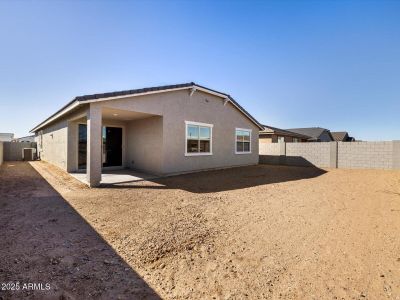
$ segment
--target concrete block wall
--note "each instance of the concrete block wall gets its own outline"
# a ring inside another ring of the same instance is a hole
[[[310,165],[310,164],[321,167],[330,167],[331,165],[330,146],[330,142],[325,142],[321,143],[286,143],[286,163],[289,165]]]
[[[22,159],[22,154],[23,148],[32,148],[36,149],[37,147],[36,142],[4,142],[3,145],[3,160],[6,161],[21,161]]]
[[[262,145],[260,148],[260,163],[290,165],[339,168],[360,169],[400,169],[400,141],[385,141],[381,142],[341,142],[295,143],[279,143]]]
[[[400,170],[400,140],[396,140],[398,141],[393,141],[393,169]]]
[[[343,142],[338,142],[338,168],[342,168],[361,169],[365,168],[370,169],[393,169],[393,142],[388,141],[386,142],[353,142],[349,143]]]
[[[259,146],[259,154],[272,155],[280,155],[280,143],[260,143]]]
[[[277,165],[285,163],[282,160],[282,155],[284,156],[286,151],[285,150],[285,143],[260,143],[259,146],[259,162],[263,164],[275,164]]]

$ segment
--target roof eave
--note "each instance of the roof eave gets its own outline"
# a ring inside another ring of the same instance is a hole
[[[73,109],[82,104],[86,104],[88,103],[106,101],[124,98],[160,93],[188,89],[195,87],[198,90],[211,94],[218,96],[224,99],[228,99],[232,104],[235,107],[240,111],[261,130],[265,128],[242,107],[229,95],[199,85],[192,82],[187,84],[175,85],[178,87],[155,90],[147,89],[139,89],[144,91],[140,93],[123,94],[122,92],[106,93],[108,95],[115,94],[115,96],[97,97],[103,94],[98,94],[83,96],[76,97],[66,105],[44,121],[29,131],[32,133],[35,133],[45,126],[61,117]],[[85,99],[85,98],[93,97],[93,99]]]

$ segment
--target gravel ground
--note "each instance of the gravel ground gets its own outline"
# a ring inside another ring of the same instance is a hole
[[[0,291],[0,298],[29,299],[222,299],[400,299],[400,172],[373,170],[324,170],[308,168],[261,165],[192,174],[105,188],[89,189],[58,168],[44,162],[22,163],[6,162],[0,169],[0,282],[43,283],[43,290],[21,289],[17,291]],[[50,289],[46,290],[46,283],[50,283]]]

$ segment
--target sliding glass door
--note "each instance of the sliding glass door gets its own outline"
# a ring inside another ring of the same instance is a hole
[[[86,169],[87,149],[87,125],[85,124],[79,124],[79,132],[78,151],[78,169]]]
[[[103,127],[103,167],[114,166],[122,166],[122,128],[116,127]]]
[[[116,127],[102,127],[102,159],[103,167],[122,166],[122,128]],[[78,155],[78,169],[86,169],[87,149],[87,124],[79,124],[79,132]]]

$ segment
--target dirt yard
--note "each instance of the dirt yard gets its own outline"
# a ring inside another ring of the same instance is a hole
[[[368,170],[322,170],[314,168],[284,167],[263,165],[208,172],[103,188],[89,189],[65,173],[46,163],[5,163],[0,170],[0,282],[43,283],[43,290],[21,289],[17,291],[0,291],[0,299],[160,299],[400,299],[400,172]],[[50,284],[50,289],[46,291],[45,283]]]

